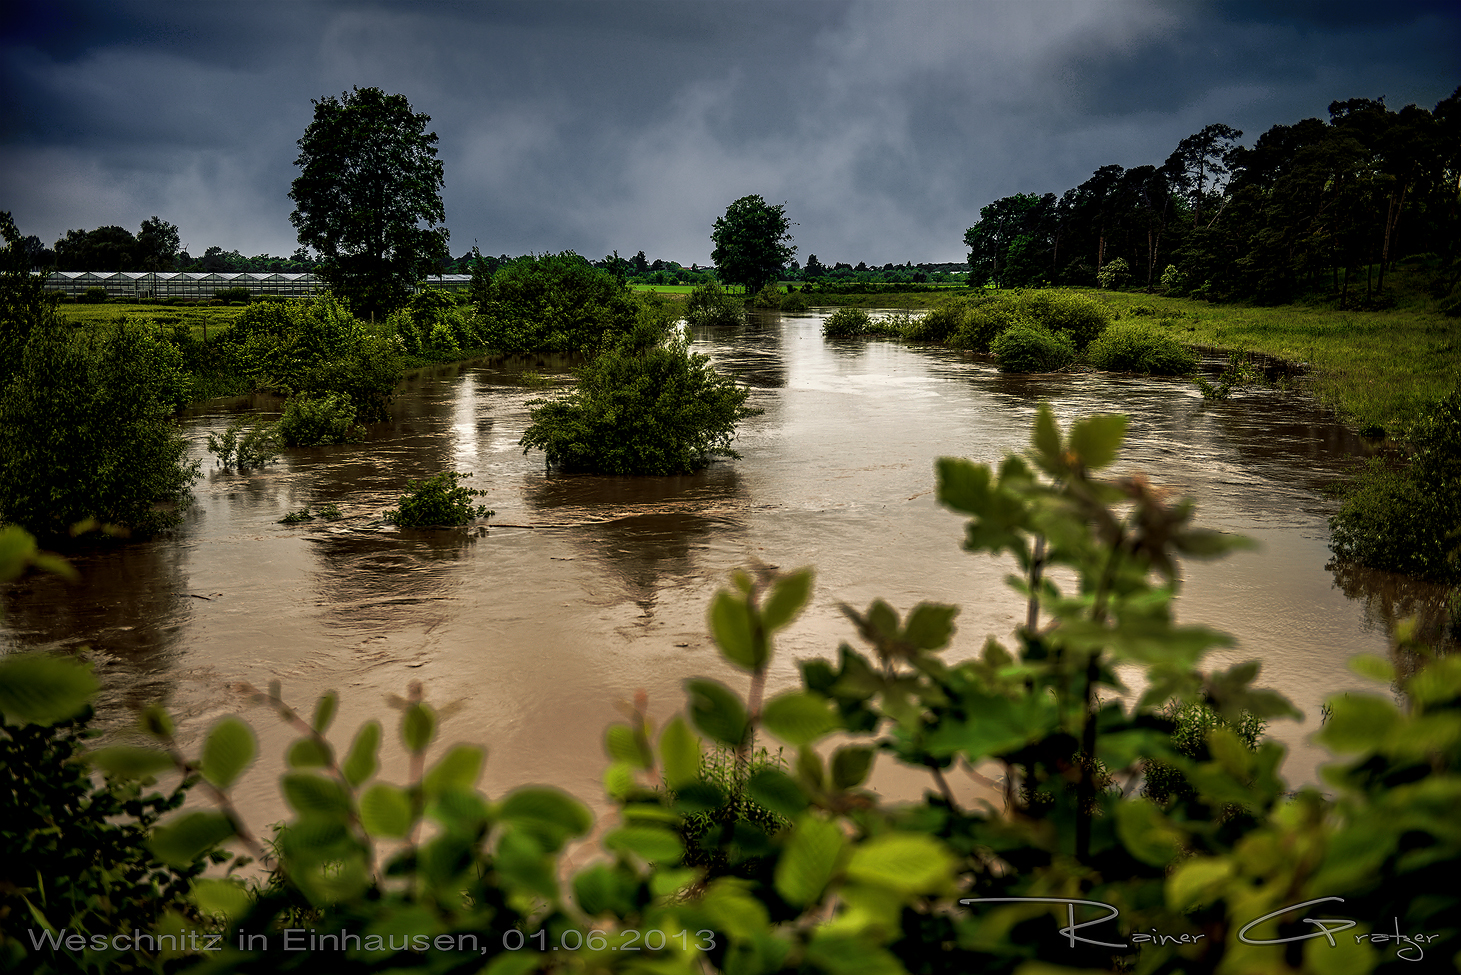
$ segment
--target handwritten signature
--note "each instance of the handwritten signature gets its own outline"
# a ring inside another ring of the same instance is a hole
[[[1079,944],[1118,949],[1129,949],[1144,942],[1191,944],[1205,938],[1205,934],[1184,934],[1178,935],[1133,933],[1132,944],[1101,941],[1079,935],[1078,931],[1114,920],[1120,915],[1119,909],[1109,903],[1075,898],[1040,897],[994,897],[990,898],[965,898],[958,901],[962,905],[989,903],[1050,903],[1066,905],[1067,924],[1057,932],[1067,939],[1071,948]],[[1315,926],[1320,930],[1284,938],[1256,939],[1248,937],[1250,931],[1264,922],[1328,901],[1344,902],[1342,897],[1332,896],[1313,899],[1279,909],[1246,924],[1238,933],[1238,940],[1250,945],[1277,945],[1323,937],[1331,947],[1339,946],[1334,935],[1356,927],[1358,922],[1351,919],[1302,917],[1301,921]],[[1394,921],[1393,934],[1361,933],[1353,936],[1357,945],[1367,940],[1373,945],[1396,944],[1397,957],[1409,961],[1421,961],[1424,956],[1423,945],[1440,938],[1440,934],[1428,935],[1424,934],[1406,935],[1400,932],[1397,917]],[[1109,913],[1080,923],[1075,918],[1077,905],[1104,909]]]

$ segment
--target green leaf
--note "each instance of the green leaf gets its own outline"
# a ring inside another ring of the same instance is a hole
[[[835,975],[905,975],[906,970],[896,957],[883,947],[867,938],[824,929],[814,934],[806,949],[806,957],[820,970]]]
[[[716,740],[731,746],[739,746],[746,736],[748,729],[748,721],[745,707],[739,696],[720,682],[706,679],[691,679],[683,683],[689,697],[689,708],[691,720],[699,731]]]
[[[175,731],[175,725],[170,715],[161,705],[154,703],[144,708],[139,718],[139,726],[143,732],[154,738],[163,739],[171,737]]]
[[[1222,887],[1236,871],[1232,860],[1197,856],[1184,861],[1167,877],[1166,886],[1167,905],[1175,911],[1184,912],[1210,902],[1220,895]]]
[[[409,832],[413,819],[410,799],[405,790],[390,784],[378,783],[365,790],[360,798],[359,809],[361,824],[370,835],[380,837],[403,838]]]
[[[767,632],[771,633],[783,628],[791,622],[802,612],[809,600],[813,582],[813,568],[805,567],[778,578],[762,609],[762,619]]]
[[[1060,433],[1049,403],[1041,401],[1032,434],[1032,445],[1038,458],[1043,462],[1042,466],[1047,472],[1054,473],[1063,469],[1064,465],[1062,453]]]
[[[8,722],[18,725],[30,723],[46,726],[71,718],[83,710],[100,687],[89,666],[66,658],[37,653],[22,653],[0,656],[0,712]]]
[[[1128,422],[1128,416],[1117,414],[1106,414],[1088,417],[1075,423],[1070,429],[1069,446],[1088,470],[1098,470],[1110,465],[1118,455]]]
[[[604,837],[604,845],[609,849],[621,852],[630,852],[649,862],[659,865],[669,865],[679,861],[684,851],[681,841],[675,833],[667,829],[649,826],[633,826],[613,830]]]
[[[697,905],[711,918],[713,930],[724,932],[734,939],[748,939],[767,930],[769,923],[769,913],[764,904],[747,890],[748,881],[733,877],[721,877],[711,882]]]
[[[139,779],[176,768],[172,756],[163,750],[138,746],[114,745],[86,753],[87,761],[106,774],[131,779]]]
[[[417,702],[407,707],[402,718],[400,730],[401,739],[409,751],[416,753],[424,751],[435,737],[437,725],[436,714],[430,706],[422,702]]]
[[[1394,666],[1387,660],[1375,655],[1364,654],[1353,657],[1349,660],[1347,665],[1352,672],[1387,684],[1394,683],[1396,676]]]
[[[324,733],[332,722],[338,707],[338,695],[335,691],[331,690],[324,693],[317,701],[312,724],[314,731],[320,734]]]
[[[219,789],[228,789],[254,759],[257,747],[254,734],[250,726],[238,718],[231,716],[222,719],[214,726],[204,743],[201,758],[201,770],[203,777]]]
[[[757,647],[754,637],[750,609],[745,599],[737,597],[726,590],[720,590],[713,597],[709,611],[709,623],[712,634],[723,656],[732,663],[749,671],[755,671],[765,666],[764,647]]]
[[[932,603],[920,603],[910,613],[904,631],[904,640],[915,648],[923,650],[937,650],[947,646],[954,632],[953,620],[960,610],[958,606]]]
[[[199,811],[185,814],[169,822],[156,826],[148,843],[154,854],[163,862],[175,867],[186,868],[236,833],[233,825],[225,814],[211,811]]]
[[[747,790],[753,800],[772,812],[793,820],[807,808],[809,800],[797,782],[785,773],[775,768],[763,768],[752,774],[747,783]]]
[[[231,918],[245,914],[254,901],[240,882],[230,878],[199,878],[194,881],[191,898],[203,913]]]
[[[938,501],[947,507],[964,514],[983,516],[989,504],[992,473],[988,466],[975,464],[967,459],[944,457],[936,461]]]
[[[837,821],[823,820],[808,813],[798,819],[782,855],[777,863],[774,878],[774,888],[783,899],[794,906],[803,907],[816,903],[836,870],[837,862],[845,844],[845,838]]]
[[[430,800],[449,790],[470,791],[474,789],[482,773],[486,754],[485,749],[479,746],[455,745],[425,774],[422,783],[423,794]]]
[[[605,770],[603,774],[603,782],[606,794],[616,800],[623,800],[635,788],[635,770],[629,763],[616,761],[611,763]]]
[[[698,779],[701,760],[701,739],[689,727],[684,718],[677,714],[665,726],[660,736],[660,751],[664,777],[667,784],[671,789],[678,789]]]
[[[287,763],[292,768],[302,768],[325,767],[331,763],[332,756],[327,745],[312,736],[296,740],[290,747],[287,754]]]
[[[649,769],[653,764],[653,756],[643,739],[637,735],[632,727],[626,724],[612,724],[605,731],[605,746],[608,753],[615,761],[625,763],[637,769]]]
[[[312,773],[294,772],[281,776],[281,788],[289,805],[300,815],[348,815],[352,810],[352,799],[339,782]]]
[[[872,747],[858,746],[849,746],[837,750],[833,755],[832,768],[832,778],[834,786],[841,790],[853,788],[862,784],[867,778],[871,770],[875,756],[875,751]]]
[[[835,708],[826,698],[806,692],[794,691],[777,696],[766,703],[762,713],[762,723],[767,730],[788,743],[798,747],[806,745],[841,727],[841,721]]]
[[[521,829],[544,841],[550,848],[555,849],[567,838],[586,834],[592,826],[592,815],[584,805],[560,790],[543,787],[526,787],[513,791],[504,799],[501,809],[502,817]]]
[[[803,784],[812,789],[817,790],[823,789],[825,782],[825,772],[822,760],[815,749],[803,747],[798,749],[795,769],[799,780],[798,785]]]
[[[870,885],[881,886],[906,894],[941,891],[950,881],[954,860],[944,846],[929,834],[893,832],[875,837],[854,849],[847,866],[848,877]]]
[[[1375,750],[1401,721],[1401,714],[1392,702],[1373,695],[1355,693],[1331,700],[1332,712],[1316,736],[1319,742],[1336,753],[1367,753]]]
[[[1156,804],[1140,799],[1116,802],[1116,821],[1117,833],[1122,842],[1135,858],[1151,866],[1165,867],[1176,857],[1187,836],[1166,818]]]
[[[353,787],[357,787],[374,775],[378,767],[377,753],[381,740],[381,726],[378,721],[371,720],[362,725],[357,732],[348,756],[342,768],[342,772],[347,782]]]

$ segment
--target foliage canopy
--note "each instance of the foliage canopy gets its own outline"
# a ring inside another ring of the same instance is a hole
[[[425,130],[431,116],[415,113],[403,95],[388,95],[380,89],[355,87],[352,91],[314,101],[314,118],[298,142],[300,175],[294,180],[288,197],[296,204],[290,216],[301,244],[316,249],[324,258],[316,270],[358,315],[391,311],[405,302],[415,284],[449,258],[442,200],[443,165],[436,157],[437,134]]]
[[[796,249],[791,243],[790,222],[785,215],[785,205],[769,205],[758,194],[739,198],[729,205],[724,216],[716,220],[711,237],[714,244],[712,259],[721,278],[728,283],[744,285],[748,293],[756,292],[775,279],[792,259]]]

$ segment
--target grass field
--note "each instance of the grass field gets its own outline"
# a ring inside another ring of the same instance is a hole
[[[171,329],[177,325],[185,325],[195,338],[213,337],[233,323],[243,310],[244,306],[168,306],[152,304],[120,303],[88,304],[75,303],[58,305],[58,310],[63,320],[86,325],[106,323],[124,315],[135,319],[155,322],[160,327]]]
[[[1307,366],[1302,385],[1355,429],[1380,428],[1394,435],[1425,407],[1461,384],[1461,320],[1425,308],[1423,301],[1385,311],[1344,311],[1301,305],[1262,307],[1211,304],[1201,301],[1125,292],[1087,291],[1127,316],[1138,306],[1148,309],[1156,320],[1168,319],[1176,336],[1187,344],[1268,355]]]

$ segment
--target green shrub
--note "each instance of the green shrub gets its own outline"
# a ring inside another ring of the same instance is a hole
[[[711,279],[697,284],[691,292],[686,303],[685,320],[693,326],[725,326],[742,324],[745,320],[744,305],[726,293],[718,281]]]
[[[1157,712],[1174,723],[1175,727],[1170,736],[1172,747],[1181,755],[1198,762],[1213,760],[1208,748],[1209,735],[1216,729],[1230,729],[1250,752],[1257,751],[1267,723],[1250,712],[1242,711],[1236,721],[1231,723],[1209,705],[1199,701],[1182,704],[1173,700]],[[1148,760],[1142,763],[1142,796],[1164,805],[1176,797],[1189,802],[1198,798],[1198,792],[1175,766],[1155,760]]]
[[[1101,302],[1081,294],[1053,289],[1033,289],[1016,292],[1008,297],[1002,295],[996,298],[996,302],[1009,301],[1021,316],[1049,330],[1067,335],[1079,350],[1083,350],[1115,320],[1111,309]]]
[[[855,306],[841,307],[824,321],[822,331],[825,338],[839,338],[858,337],[866,334],[871,324],[871,318],[865,309]]]
[[[399,345],[393,336],[373,332],[348,312],[333,296],[326,294],[315,298],[295,299],[285,302],[254,302],[244,309],[217,342],[224,369],[244,377],[252,388],[289,395],[339,393],[350,397],[361,423],[387,419],[387,405],[403,373]]]
[[[719,744],[702,755],[698,778],[692,787],[668,790],[669,802],[686,806],[695,805],[697,796],[719,797],[719,801],[705,809],[685,813],[676,831],[684,846],[683,864],[703,870],[700,884],[722,876],[754,877],[764,867],[771,849],[762,845],[792,824],[789,819],[766,808],[749,795],[749,781],[768,772],[784,773],[789,769],[779,749],[774,757],[764,746],[740,761],[734,749]]]
[[[1402,464],[1382,457],[1371,458],[1348,489],[1340,511],[1330,519],[1330,547],[1338,558],[1378,568],[1440,580],[1461,580],[1461,388],[1457,388],[1423,415],[1406,436],[1411,454]]]
[[[302,394],[291,397],[278,424],[279,435],[286,446],[295,447],[344,443],[361,438],[355,426],[356,413],[355,406],[348,396],[340,393],[326,393],[316,396]]]
[[[1152,322],[1117,322],[1087,346],[1086,354],[1091,365],[1107,371],[1140,373],[1154,375],[1189,375],[1197,369],[1198,357],[1160,327]]]
[[[486,495],[485,491],[466,488],[458,484],[458,479],[472,476],[472,474],[447,471],[423,480],[408,481],[407,493],[400,498],[399,507],[385,512],[386,519],[401,527],[434,527],[463,525],[476,518],[489,518],[494,512],[481,505],[472,505],[472,497]]]
[[[752,305],[757,308],[774,309],[781,309],[784,297],[778,285],[773,281],[763,286],[752,298]]]
[[[1024,323],[1017,323],[1000,333],[990,345],[1001,372],[1028,373],[1053,372],[1074,363],[1077,354],[1074,342],[1064,333],[1052,332],[1040,327]]]
[[[104,287],[90,287],[75,298],[79,303],[92,304],[98,304],[105,303],[108,298],[108,293]]]
[[[804,294],[799,291],[791,291],[781,299],[780,309],[784,312],[799,313],[807,311],[810,306]]]
[[[177,524],[179,510],[191,501],[190,485],[199,475],[199,463],[187,461],[187,446],[172,415],[187,399],[191,386],[176,349],[137,322],[123,320],[89,330],[75,330],[56,320],[44,319],[27,335],[19,359],[5,364],[14,370],[0,392],[0,519],[46,538],[66,535],[72,525],[90,518],[146,535]]]
[[[217,463],[224,468],[236,468],[240,471],[264,466],[276,459],[281,448],[278,423],[271,423],[256,419],[243,418],[230,423],[221,436],[209,433],[207,440],[207,450],[218,457]]]
[[[519,442],[524,450],[543,449],[549,463],[565,471],[626,475],[665,475],[687,473],[705,467],[713,456],[739,457],[730,447],[738,421],[761,412],[744,406],[750,393],[729,378],[717,374],[706,356],[690,353],[683,334],[659,341],[654,322],[642,323],[641,342],[624,341],[596,357],[578,371],[575,389],[560,399],[535,402],[530,425]]]
[[[157,952],[136,949],[126,937],[114,949],[78,951],[31,940],[45,930],[107,935],[176,927],[179,920],[192,930],[209,930],[191,902],[192,881],[208,866],[204,850],[182,865],[163,864],[149,849],[150,833],[162,817],[180,806],[197,779],[187,778],[165,794],[131,781],[93,782],[82,756],[92,713],[89,708],[76,717],[49,726],[25,722],[0,723],[0,842],[5,850],[0,878],[0,970],[39,973],[79,972],[85,957],[98,972],[153,972],[162,961]]]
[[[1159,282],[1166,293],[1176,296],[1182,295],[1186,289],[1186,277],[1175,265],[1169,265],[1164,269]]]
[[[628,285],[606,271],[592,266],[586,259],[569,251],[560,254],[524,257],[496,269],[489,286],[479,292],[480,335],[485,344],[507,355],[528,355],[554,352],[592,355],[632,329],[637,309]]]
[[[217,290],[213,293],[212,299],[225,302],[248,304],[252,299],[252,294],[247,287],[232,287]]]
[[[1104,264],[1096,275],[1100,287],[1104,289],[1121,289],[1131,277],[1130,265],[1123,259],[1118,257]]]

